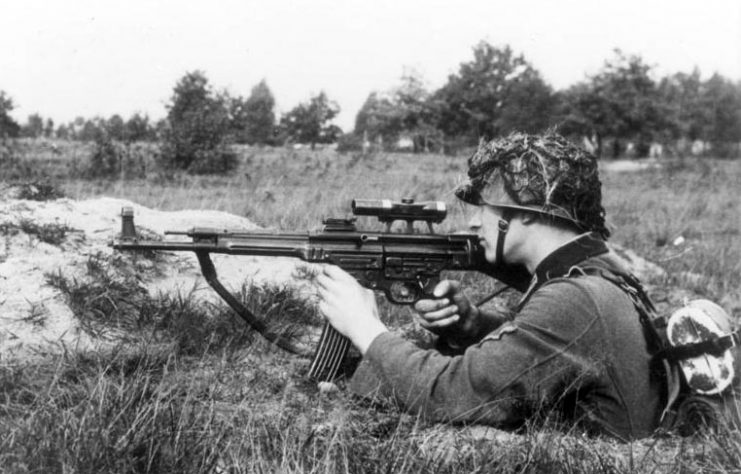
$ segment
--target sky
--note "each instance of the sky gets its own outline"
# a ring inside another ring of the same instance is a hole
[[[16,107],[12,114],[22,124],[32,112],[51,118],[58,124],[82,117],[121,115],[125,118],[136,112],[146,113],[154,120],[164,117],[175,83],[188,72],[201,69],[215,89],[248,97],[253,86],[264,78],[276,98],[279,115],[324,90],[342,109],[336,121],[346,132],[352,129],[356,114],[371,91],[386,91],[398,85],[406,68],[419,72],[430,91],[442,86],[461,64],[471,60],[473,47],[483,40],[495,46],[510,45],[516,53],[521,53],[555,89],[567,87],[597,72],[617,47],[628,54],[637,54],[654,67],[657,77],[698,67],[705,78],[716,72],[734,80],[741,80],[741,0],[455,0],[213,0],[209,2],[189,0],[66,0],[60,1],[0,0],[0,89],[11,97]]]

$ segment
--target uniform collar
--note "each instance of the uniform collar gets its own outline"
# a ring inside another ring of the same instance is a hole
[[[560,277],[568,273],[573,266],[585,260],[608,252],[606,242],[593,233],[585,233],[570,241],[557,249],[540,262],[535,271],[535,275],[539,281],[544,282],[552,278]]]
[[[594,233],[586,233],[580,235],[557,249],[540,262],[535,271],[528,289],[523,296],[520,304],[522,305],[536,289],[552,278],[562,277],[568,274],[573,267],[586,260],[609,252],[609,250],[604,240]]]

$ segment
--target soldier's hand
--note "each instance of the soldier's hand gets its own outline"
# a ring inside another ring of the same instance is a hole
[[[436,285],[433,291],[434,299],[423,299],[414,304],[414,308],[419,314],[421,318],[420,324],[426,329],[441,336],[451,337],[457,340],[466,340],[476,337],[480,330],[480,313],[477,307],[471,303],[461,290],[460,283],[452,280],[443,280]]]
[[[355,278],[337,266],[331,265],[324,265],[322,271],[318,274],[316,280],[319,299],[319,309],[334,328],[343,335],[349,338],[363,355],[377,335],[388,330],[379,318],[377,306],[373,292],[361,286]]]

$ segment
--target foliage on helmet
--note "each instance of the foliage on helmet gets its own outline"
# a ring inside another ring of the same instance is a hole
[[[534,135],[514,133],[507,137],[480,143],[478,150],[468,159],[468,169],[469,182],[456,190],[456,195],[464,201],[472,202],[471,196],[480,196],[488,186],[501,186],[517,207],[521,207],[569,221],[576,225],[580,230],[596,232],[606,239],[611,234],[605,225],[605,212],[601,202],[601,186],[596,158],[585,150],[574,145],[557,133],[549,132],[543,135]]]

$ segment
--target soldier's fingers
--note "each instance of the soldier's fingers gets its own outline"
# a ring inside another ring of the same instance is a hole
[[[421,320],[420,323],[421,326],[426,329],[437,329],[447,327],[456,323],[460,320],[460,316],[457,314],[453,314],[446,318],[433,321]]]
[[[424,313],[419,315],[425,320],[430,321],[434,321],[444,319],[456,314],[459,314],[458,307],[454,305],[449,305],[439,310],[431,312]]]
[[[425,313],[438,310],[445,307],[450,305],[450,300],[446,298],[440,299],[424,299],[420,300],[415,303],[414,308],[417,312]]]
[[[318,273],[315,279],[316,286],[317,285],[320,290],[326,290],[332,283],[332,281],[330,277],[323,273]]]

